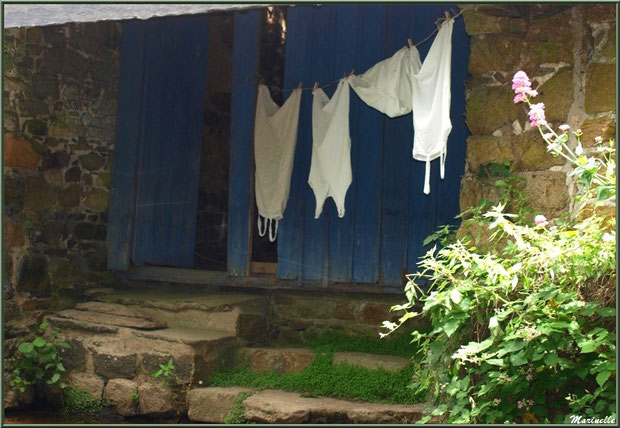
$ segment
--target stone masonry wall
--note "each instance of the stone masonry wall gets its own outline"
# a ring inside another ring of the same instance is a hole
[[[70,284],[101,280],[107,264],[106,253],[107,215],[112,162],[119,70],[120,24],[111,22],[59,25],[29,28],[11,28],[5,30],[4,69],[4,219],[4,255],[3,277],[6,321],[19,323],[20,318],[29,323],[37,322],[37,316],[23,316],[20,312],[53,308],[64,296],[73,297],[77,290],[64,287]]]
[[[477,176],[482,166],[508,159],[517,175],[525,179],[524,191],[533,209],[551,219],[573,209],[572,200],[575,189],[567,174],[571,169],[561,157],[554,158],[546,152],[546,145],[536,128],[530,128],[525,104],[514,105],[510,81],[517,70],[525,70],[540,94],[534,101],[545,103],[547,119],[554,129],[565,123],[571,125],[571,130],[583,129],[582,143],[587,149],[593,146],[595,136],[599,135],[606,139],[615,137],[615,106],[616,28],[615,5],[467,5],[464,14],[466,30],[471,37],[469,67],[470,76],[466,85],[466,119],[471,135],[467,141],[466,172],[462,180],[460,197],[461,211],[478,204],[481,198],[497,200],[499,192],[492,179],[482,179]],[[571,133],[570,143],[574,148],[578,142]]]

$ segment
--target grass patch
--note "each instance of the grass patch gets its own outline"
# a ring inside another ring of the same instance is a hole
[[[249,423],[245,418],[243,403],[252,393],[250,392],[240,392],[235,398],[233,404],[230,408],[228,413],[224,421],[225,424],[245,424]]]
[[[414,362],[398,372],[390,372],[382,369],[371,370],[361,367],[344,364],[333,365],[333,352],[317,352],[316,357],[307,368],[300,372],[280,375],[274,372],[266,373],[253,372],[249,367],[221,370],[213,374],[210,381],[211,385],[221,387],[240,386],[261,389],[278,389],[297,392],[310,396],[325,396],[372,402],[387,403],[402,403],[409,404],[422,401],[424,397],[416,396],[408,386],[411,382],[414,374]]]
[[[411,344],[411,337],[407,335],[394,336],[383,339],[364,336],[352,336],[339,332],[325,331],[313,338],[309,338],[303,341],[301,345],[307,347],[311,348],[317,352],[362,352],[375,354],[401,356],[401,357],[410,358],[414,356],[417,350],[416,344]]]

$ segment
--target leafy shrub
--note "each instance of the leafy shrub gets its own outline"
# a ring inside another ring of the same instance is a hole
[[[58,347],[71,348],[66,342],[59,342],[58,337],[59,329],[55,328],[48,334],[46,331],[48,327],[48,323],[42,323],[38,328],[39,334],[31,341],[26,341],[19,344],[17,349],[17,353],[12,357],[15,364],[13,372],[13,378],[8,385],[18,389],[23,393],[27,388],[32,386],[37,387],[46,384],[58,384],[61,388],[65,388],[66,384],[62,379],[65,369],[62,363],[62,358],[58,351]]]
[[[570,414],[592,418],[616,417],[615,380],[616,376],[615,299],[616,239],[613,222],[602,216],[593,215],[582,220],[557,221],[552,226],[543,215],[537,215],[533,225],[516,215],[504,213],[505,203],[500,203],[484,214],[493,241],[500,247],[493,252],[483,252],[466,241],[443,239],[445,245],[442,249],[433,248],[420,260],[418,272],[410,276],[405,291],[408,302],[392,309],[406,311],[398,323],[383,322],[390,333],[410,318],[420,316],[429,317],[433,328],[429,333],[413,331],[413,339],[420,344],[423,364],[412,385],[418,393],[428,392],[434,399],[437,408],[423,420],[429,420],[432,415],[444,415],[446,422],[461,423],[570,422]],[[529,104],[531,125],[538,127],[553,156],[562,156],[574,166],[572,174],[580,187],[578,210],[604,203],[615,203],[615,152],[613,140],[606,145],[598,138],[594,157],[586,157],[580,141],[581,130],[574,131],[577,142],[575,149],[569,147],[568,125],[562,125],[558,134],[545,121],[543,104],[530,104],[530,97],[536,96],[524,72],[514,75],[515,101]],[[420,287],[422,283],[431,285],[425,294]]]

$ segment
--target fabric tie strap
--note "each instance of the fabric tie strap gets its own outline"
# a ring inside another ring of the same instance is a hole
[[[269,229],[269,238],[270,242],[274,242],[277,238],[278,226],[279,220],[269,219],[265,218],[264,223],[261,220],[262,216],[258,215],[257,223],[259,236],[262,237],[267,233],[267,229]],[[275,230],[272,229],[273,222],[275,222]],[[261,225],[264,224],[264,227]]]
[[[425,173],[424,190],[424,194],[429,194],[430,192],[430,160],[427,160],[426,163]]]

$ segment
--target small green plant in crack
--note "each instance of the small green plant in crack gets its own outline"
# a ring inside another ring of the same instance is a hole
[[[254,423],[249,421],[245,417],[245,413],[243,403],[253,392],[240,392],[235,398],[232,405],[229,410],[225,420],[224,419],[225,424],[243,424]]]
[[[184,399],[184,400],[187,405],[189,398],[189,393],[191,389],[191,383],[185,383],[177,374],[173,359],[172,358],[165,364],[159,364],[160,369],[150,375],[155,378],[164,377],[160,384],[160,385],[168,387],[173,393],[176,400],[181,395]]]
[[[139,402],[140,395],[136,392],[135,392],[131,394],[130,397],[133,403],[136,404]]]

